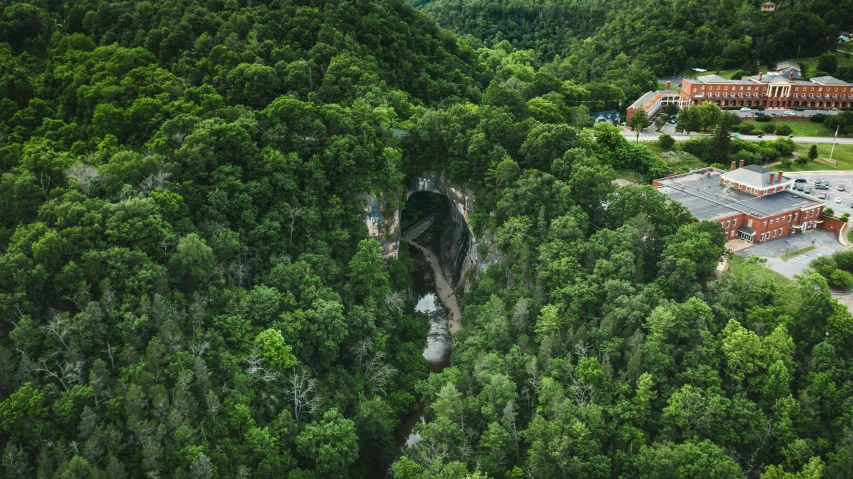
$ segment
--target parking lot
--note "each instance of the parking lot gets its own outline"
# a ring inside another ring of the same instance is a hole
[[[759,110],[755,108],[748,111],[732,110],[744,120],[753,119],[757,116],[756,113],[760,111],[764,113],[768,116],[784,118],[809,118],[817,114],[828,115],[834,115],[838,114],[838,110],[817,110],[809,109],[801,111],[798,111],[792,108],[768,108],[764,110]],[[791,112],[786,115],[785,112]]]
[[[830,255],[836,252],[846,250],[846,248],[838,242],[837,234],[829,231],[819,229],[811,233],[799,235],[794,235],[768,242],[754,245],[737,252],[737,254],[745,258],[755,255],[767,259],[766,267],[791,279],[796,275],[801,274],[804,269],[808,267],[811,261],[822,256]],[[804,254],[785,260],[781,259],[782,255],[815,245],[816,249]]]
[[[853,214],[853,173],[843,174],[804,172],[792,172],[786,175],[795,178],[804,178],[808,181],[807,185],[812,187],[812,192],[809,196],[815,198],[822,192],[827,193],[826,205],[839,214],[848,213]],[[829,182],[829,190],[818,190],[814,188],[814,182],[817,178]],[[837,191],[838,186],[843,186],[846,191]],[[835,202],[835,198],[841,198],[841,204]]]

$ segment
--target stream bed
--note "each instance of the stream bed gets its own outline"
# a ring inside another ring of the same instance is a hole
[[[444,276],[436,254],[432,250],[413,241],[409,241],[410,249],[422,252],[431,270],[433,282],[427,281],[422,274],[414,273],[413,278],[413,289],[417,302],[414,310],[425,313],[429,316],[430,326],[423,355],[427,362],[430,373],[439,373],[448,365],[452,348],[452,334],[459,330],[461,318],[461,311],[453,288]],[[420,442],[420,435],[413,431],[416,424],[423,421],[424,404],[421,404],[418,410],[405,417],[396,434],[397,444],[402,447],[409,447]]]

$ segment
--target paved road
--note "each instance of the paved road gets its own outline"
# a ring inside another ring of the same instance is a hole
[[[795,143],[820,144],[830,144],[834,141],[832,137],[811,137],[795,136],[792,138]],[[655,132],[652,126],[642,132],[639,137],[639,142],[652,142],[657,141],[659,137],[659,133]],[[750,135],[741,135],[737,138],[748,141],[760,141],[775,140],[779,137],[772,135],[765,135],[761,138]],[[678,141],[684,141],[693,138],[711,136],[695,133],[689,135],[682,133],[674,133],[669,133]],[[623,136],[630,140],[637,141],[636,131],[622,130]],[[853,138],[836,138],[836,144],[853,144]]]

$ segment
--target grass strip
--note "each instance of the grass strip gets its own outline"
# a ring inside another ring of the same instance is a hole
[[[804,248],[788,253],[785,254],[781,256],[781,259],[788,259],[804,254],[813,250],[817,248],[813,246],[809,246],[805,248]]]

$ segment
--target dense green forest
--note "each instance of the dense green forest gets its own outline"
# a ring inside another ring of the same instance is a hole
[[[392,475],[399,478],[717,478],[808,479],[848,477],[853,460],[853,318],[831,298],[825,278],[811,272],[785,293],[749,268],[716,276],[726,237],[717,223],[694,222],[687,211],[648,186],[614,188],[615,171],[629,171],[651,181],[669,170],[648,148],[627,141],[613,125],[589,127],[588,108],[613,108],[655,84],[653,72],[622,55],[609,62],[611,72],[586,77],[505,42],[484,48],[444,30],[400,0],[11,1],[0,0],[0,470],[4,478],[353,478]],[[477,194],[470,227],[501,249],[503,261],[490,267],[463,297],[464,317],[449,369],[429,376],[422,353],[428,327],[426,316],[413,310],[409,255],[386,261],[361,220],[364,192],[395,199],[407,180],[424,171],[438,171]],[[393,438],[399,423],[423,402],[426,406],[419,444],[401,451]]]
[[[472,37],[486,46],[493,46],[505,41],[515,48],[534,51],[545,61],[557,60],[571,74],[571,78],[582,82],[602,79],[617,65],[634,62],[661,75],[672,75],[695,67],[709,70],[741,68],[747,72],[757,69],[757,61],[772,64],[781,59],[814,56],[834,49],[839,32],[853,30],[853,3],[849,0],[776,0],[776,12],[766,13],[761,11],[762,0],[724,0],[709,2],[693,0],[407,0],[411,4],[432,16],[443,26]]]

